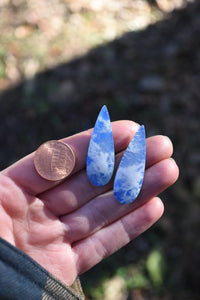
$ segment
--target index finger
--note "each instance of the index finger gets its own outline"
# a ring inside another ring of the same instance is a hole
[[[35,169],[34,164],[34,152],[33,152],[12,165],[6,169],[2,171],[3,174],[11,178],[15,183],[23,188],[28,192],[32,194],[36,195],[45,191],[59,184],[59,181],[54,182],[46,180],[39,176]],[[74,135],[63,139],[62,141],[70,146],[74,152],[75,156],[75,166],[72,175],[79,171],[85,167],[87,155],[88,147],[92,132],[92,129],[91,129]],[[131,139],[140,126],[136,123],[131,121],[117,121],[112,123],[112,128],[115,147],[115,153],[119,152],[125,149],[128,145]]]

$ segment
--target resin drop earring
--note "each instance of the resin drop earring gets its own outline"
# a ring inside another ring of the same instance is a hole
[[[141,189],[143,181],[145,168],[146,154],[145,131],[143,124],[136,133],[131,141],[122,158],[115,177],[114,184],[114,195],[117,200],[121,203],[126,204],[133,202],[137,197]]]
[[[106,106],[104,105],[101,110],[96,121],[91,138],[88,150],[86,171],[87,169],[87,175],[92,184],[96,186],[102,186],[108,183],[112,176],[114,167],[114,155],[115,157],[114,148],[114,144],[112,131],[110,119],[108,111]]]

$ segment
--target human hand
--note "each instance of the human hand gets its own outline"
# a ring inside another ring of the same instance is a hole
[[[87,151],[92,130],[88,130],[62,140],[70,145],[75,154],[76,162],[72,175],[68,178],[61,182],[51,182],[40,177],[34,168],[33,153],[22,159],[0,173],[0,236],[31,257],[59,279],[70,286],[77,276],[89,269],[106,257],[119,249],[147,229],[161,217],[164,209],[161,200],[156,196],[176,181],[178,176],[178,168],[174,160],[170,159],[173,149],[170,140],[163,136],[154,136],[147,139],[146,144],[146,168],[143,185],[139,196],[133,203],[125,205],[119,203],[114,197],[112,189],[113,180],[103,187],[95,187],[88,180],[85,169]],[[116,163],[120,161],[121,153],[128,145],[132,137],[138,129],[138,125],[130,121],[118,121],[112,123],[113,135],[117,154]]]

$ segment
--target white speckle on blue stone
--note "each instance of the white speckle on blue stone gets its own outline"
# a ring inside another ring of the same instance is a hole
[[[137,197],[141,189],[143,181],[145,168],[146,154],[145,131],[143,124],[136,133],[125,152],[123,156],[117,171],[114,183],[114,193],[115,197],[120,203],[127,204],[133,202]]]
[[[114,167],[114,144],[112,132],[111,124],[108,111],[106,106],[104,105],[101,110],[98,117],[94,127],[88,150],[87,163],[87,175],[92,184],[96,186],[102,186],[108,183],[112,176]]]

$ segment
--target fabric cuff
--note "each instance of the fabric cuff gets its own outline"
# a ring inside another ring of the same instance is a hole
[[[57,279],[51,274],[30,257],[17,248],[13,246],[6,241],[0,238],[0,299],[19,300],[23,299],[36,300],[52,300],[57,299],[62,300],[66,299],[73,300],[84,300],[85,298],[81,286],[79,279],[77,279],[71,287],[69,287]]]

